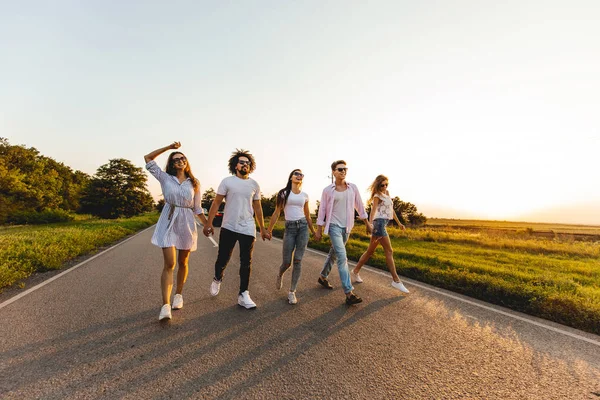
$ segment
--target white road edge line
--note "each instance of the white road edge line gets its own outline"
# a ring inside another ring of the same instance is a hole
[[[0,309],[5,307],[30,293],[42,287],[72,271],[82,266],[100,256],[132,239],[150,229],[155,226],[155,224],[122,241],[99,253],[76,265],[51,278],[50,278],[39,284],[13,297],[0,304]]]
[[[483,305],[473,301],[432,288],[416,282],[410,279],[403,277],[403,281],[408,282],[412,285],[431,292],[471,305],[496,313],[524,322],[558,333],[568,336],[575,339],[587,342],[600,347],[600,341],[595,340],[561,329],[554,327],[507,312]],[[379,270],[367,265],[366,264],[363,268],[380,275],[390,277],[389,273]],[[317,255],[326,255],[326,253],[309,248],[305,249]],[[356,265],[356,263],[349,261],[348,265]],[[281,241],[279,238],[272,238]]]

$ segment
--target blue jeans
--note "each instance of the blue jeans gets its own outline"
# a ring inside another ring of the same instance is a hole
[[[293,255],[293,265],[291,286],[290,291],[295,292],[301,273],[301,261],[309,239],[308,225],[305,217],[297,221],[285,221],[285,231],[283,239],[283,263],[281,264],[279,274],[282,275],[288,270],[292,261],[292,253]]]
[[[343,228],[335,224],[330,224],[329,231],[330,240],[332,245],[324,265],[321,275],[322,277],[327,278],[331,271],[333,262],[337,261],[338,270],[343,289],[346,294],[350,292],[354,289],[352,285],[348,268],[346,250],[345,245],[348,239],[348,234],[346,228]]]

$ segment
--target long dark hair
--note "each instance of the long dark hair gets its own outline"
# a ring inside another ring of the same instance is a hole
[[[177,170],[174,166],[173,159],[172,161],[174,155],[181,154],[184,158],[185,155],[179,151],[175,151],[170,154],[168,158],[166,167],[165,172],[173,176],[177,176]],[[186,156],[187,161],[184,171],[185,176],[191,180],[194,190],[197,190],[199,186],[199,182],[192,173],[189,161]]]
[[[248,151],[243,149],[237,149],[232,154],[228,162],[228,166],[229,170],[232,175],[236,175],[236,166],[238,163],[240,157],[246,157],[250,161],[249,172],[250,174],[254,171],[256,167],[256,163],[254,158],[252,154]]]
[[[276,207],[285,207],[286,204],[288,199],[291,192],[292,184],[292,178],[293,174],[297,171],[302,171],[299,169],[294,169],[289,175],[287,183],[285,187],[279,191],[276,200]]]

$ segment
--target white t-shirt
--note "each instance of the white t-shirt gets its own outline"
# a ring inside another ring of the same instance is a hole
[[[290,193],[284,208],[285,221],[297,221],[305,217],[304,212],[304,204],[309,201],[309,197],[305,192],[301,192],[298,194],[291,192]]]
[[[331,223],[335,224],[343,228],[346,228],[347,220],[347,207],[348,195],[349,191],[347,188],[344,192],[334,191],[334,196],[333,209],[332,214]]]
[[[374,219],[382,219],[393,220],[393,202],[389,195],[381,194],[378,193],[373,196],[380,199],[375,215]]]
[[[217,194],[225,196],[225,205],[221,227],[231,231],[255,237],[256,235],[256,228],[254,218],[254,211],[252,205],[252,200],[260,200],[260,188],[257,182],[251,178],[246,179],[242,179],[236,176],[230,176],[222,180],[217,190]]]

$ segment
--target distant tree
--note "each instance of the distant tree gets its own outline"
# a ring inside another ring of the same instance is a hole
[[[215,190],[211,187],[203,193],[202,197],[201,202],[202,207],[208,209],[206,210],[210,210],[210,208],[216,196],[216,194]]]
[[[20,145],[11,145],[7,138],[0,138],[0,223],[5,223],[14,213],[40,213],[54,210],[75,211],[79,208],[79,200],[83,190],[89,181],[89,176],[81,171],[75,171],[61,163],[40,154],[38,150]],[[36,219],[35,214],[30,217]]]
[[[163,197],[163,199],[159,199],[156,205],[156,209],[160,212],[162,212],[163,209],[166,203],[166,202]]]
[[[146,176],[141,168],[135,166],[127,159],[112,159],[106,164],[99,167],[95,175],[91,180],[81,199],[81,208],[83,212],[105,218],[131,217],[153,209],[154,202],[146,186]]]
[[[421,226],[426,223],[427,217],[422,214],[418,212],[417,207],[413,204],[409,202],[402,201],[399,197],[393,197],[393,207],[401,223],[405,225],[416,226]],[[366,212],[370,215],[372,207],[372,203],[369,203],[366,208]],[[395,225],[395,221],[391,220],[390,223]]]
[[[261,203],[264,217],[270,217],[273,213],[275,211],[276,205],[276,201],[277,193],[274,194],[268,198],[263,196],[261,192]]]

